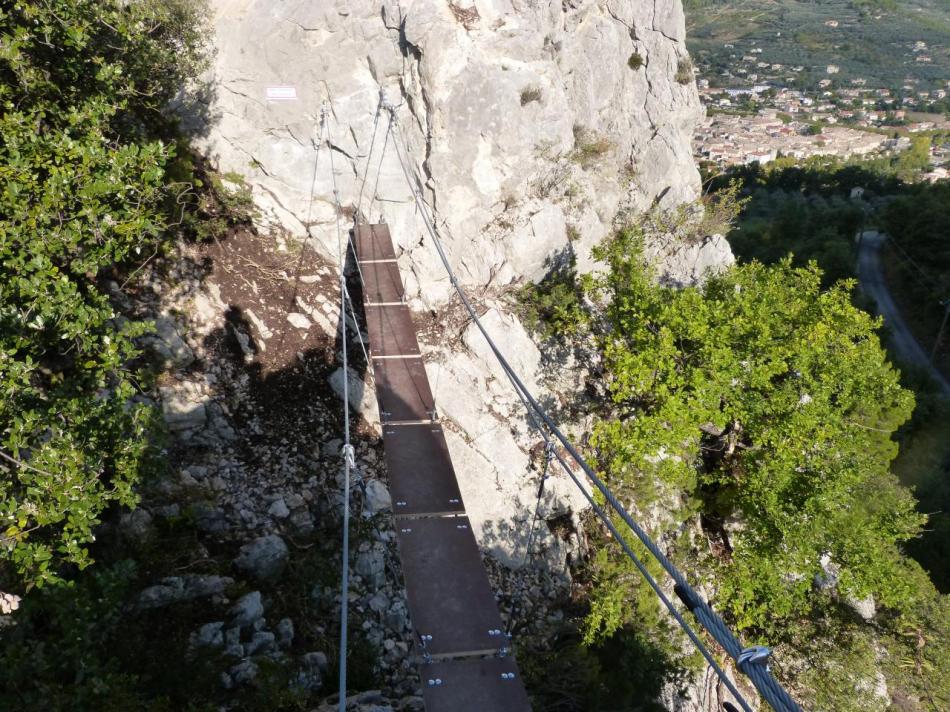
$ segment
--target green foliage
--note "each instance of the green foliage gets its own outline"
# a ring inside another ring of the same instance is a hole
[[[522,318],[529,329],[539,331],[544,338],[576,336],[586,326],[587,316],[583,303],[583,295],[581,286],[576,274],[573,257],[570,262],[553,270],[538,284],[527,284],[519,291],[518,298]]]
[[[865,218],[863,210],[857,205],[843,197],[806,196],[800,193],[781,190],[770,191],[763,188],[752,193],[748,207],[737,226],[728,236],[735,253],[742,261],[755,259],[767,264],[772,264],[791,254],[796,265],[803,266],[815,260],[823,269],[823,283],[827,286],[841,279],[855,277],[856,252],[855,237]]]
[[[702,200],[703,210],[703,217],[697,229],[699,236],[705,236],[717,234],[725,235],[729,232],[746,205],[751,198],[740,196],[743,187],[741,181],[733,180],[726,186],[714,193],[705,195]]]
[[[914,498],[888,469],[898,450],[892,436],[911,413],[915,401],[888,360],[876,334],[880,323],[851,304],[852,283],[846,281],[824,288],[817,266],[796,267],[787,258],[768,268],[753,261],[709,278],[703,286],[677,290],[657,285],[642,255],[642,232],[632,228],[619,233],[595,252],[608,268],[589,287],[589,295],[603,312],[603,330],[596,335],[603,359],[611,408],[593,428],[592,441],[599,465],[615,493],[641,511],[662,512],[653,532],[681,565],[715,582],[714,604],[749,641],[764,640],[810,662],[788,680],[808,704],[818,709],[863,710],[873,703],[870,688],[861,687],[880,666],[878,649],[883,644],[906,662],[888,669],[888,685],[902,694],[932,697],[940,709],[948,697],[947,625],[933,620],[946,606],[918,565],[904,556],[903,545],[918,535],[926,518],[916,512]],[[587,644],[602,645],[632,629],[664,652],[667,670],[688,669],[688,662],[677,659],[676,635],[652,594],[610,541],[605,541],[592,561],[590,610],[584,631]],[[871,596],[878,607],[877,629],[860,623],[847,604]],[[690,522],[700,525],[706,542],[700,545],[688,535]]]
[[[916,172],[929,169],[931,162],[930,152],[931,144],[930,138],[925,135],[916,135],[911,137],[911,146],[907,149],[898,154],[895,165],[899,174],[910,180]]]
[[[820,558],[827,553],[840,568],[840,590],[859,598],[871,593],[886,605],[901,607],[909,594],[900,577],[898,544],[914,536],[922,523],[909,493],[899,487],[887,468],[897,448],[887,435],[908,418],[914,403],[910,393],[902,389],[874,332],[879,324],[850,304],[850,284],[838,284],[823,292],[818,268],[795,269],[787,260],[769,269],[753,262],[712,278],[700,289],[673,290],[655,286],[642,260],[637,232],[627,230],[599,251],[611,270],[597,288],[605,303],[609,329],[602,339],[610,392],[619,416],[599,423],[593,434],[603,465],[620,486],[641,494],[640,482],[656,478],[700,501],[702,513],[732,553],[720,561],[722,602],[740,627],[771,632],[817,605],[811,581],[822,574]],[[736,516],[744,522],[742,531],[729,535],[720,524]]]
[[[629,58],[627,63],[629,68],[633,70],[637,70],[644,66],[645,62],[643,56],[637,52],[634,52]]]
[[[0,644],[0,706],[4,709],[35,708],[54,711],[75,709],[120,712],[131,709],[167,712],[176,709],[165,700],[148,699],[139,689],[139,678],[122,670],[122,662],[112,644],[126,617],[124,602],[133,589],[136,571],[132,561],[121,561],[112,566],[98,569],[82,583],[50,588],[27,597],[17,617],[17,624],[5,633]]]
[[[70,0],[55,3],[19,2],[0,10],[0,236],[0,452],[4,454],[0,496],[1,555],[29,587],[57,580],[62,563],[84,567],[91,561],[86,547],[102,511],[113,501],[130,507],[137,500],[132,487],[146,463],[153,413],[134,399],[138,382],[128,363],[137,354],[133,339],[147,331],[147,325],[118,317],[99,285],[100,273],[120,263],[141,259],[160,245],[164,234],[168,196],[165,168],[175,155],[174,147],[160,138],[171,128],[159,112],[201,63],[200,14],[187,2]]]

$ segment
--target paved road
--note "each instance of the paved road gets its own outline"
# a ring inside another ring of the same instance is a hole
[[[880,263],[880,248],[887,238],[885,234],[873,231],[866,231],[861,234],[859,249],[858,268],[859,280],[863,290],[873,298],[890,331],[895,349],[902,360],[926,370],[942,390],[945,396],[950,397],[950,383],[931,365],[928,354],[916,340],[905,322],[886,285]]]

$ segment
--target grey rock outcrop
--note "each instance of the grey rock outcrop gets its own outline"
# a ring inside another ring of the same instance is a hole
[[[206,624],[202,626],[191,636],[190,643],[193,647],[218,648],[224,646],[223,620]]]
[[[245,173],[266,225],[277,225],[301,237],[310,236],[328,257],[337,258],[332,182],[328,173],[318,175],[311,195],[314,148],[323,101],[331,107],[328,131],[338,159],[337,184],[344,205],[355,206],[371,149],[376,152],[361,207],[375,221],[382,215],[392,227],[405,272],[412,274],[407,289],[428,304],[446,299],[450,290],[430,246],[422,244],[423,228],[391,142],[377,172],[387,120],[382,116],[373,149],[374,122],[380,91],[395,105],[414,168],[427,177],[426,198],[436,210],[450,256],[463,282],[480,286],[542,276],[551,260],[571,249],[585,251],[609,231],[619,211],[677,204],[697,197],[700,182],[690,151],[690,134],[702,111],[694,84],[674,81],[680,65],[688,59],[681,0],[588,0],[524,3],[507,0],[443,2],[439,0],[337,0],[321,4],[297,0],[276,5],[266,0],[212,0],[219,43],[213,73],[218,88],[199,145],[222,169]],[[295,100],[268,101],[267,88],[293,86]],[[635,70],[627,62],[635,53],[644,60]]]
[[[240,627],[252,625],[263,617],[264,609],[260,592],[258,591],[253,591],[240,598],[234,605],[229,612],[232,624]]]
[[[382,511],[389,510],[392,504],[390,494],[385,485],[380,480],[372,479],[366,483],[365,490],[364,513],[368,515],[373,515]]]
[[[272,580],[278,577],[283,571],[288,561],[289,553],[286,543],[278,535],[268,535],[257,539],[242,546],[234,564],[242,573],[260,581]]]
[[[155,335],[146,337],[145,341],[165,363],[181,368],[189,366],[195,359],[194,353],[179,333],[179,327],[175,320],[167,316],[161,316],[155,319]]]
[[[168,577],[162,580],[160,584],[151,586],[143,590],[137,598],[137,604],[139,608],[144,609],[161,608],[172,604],[210,596],[223,594],[228,585],[233,584],[233,579],[226,577],[210,575],[189,575],[178,577]]]

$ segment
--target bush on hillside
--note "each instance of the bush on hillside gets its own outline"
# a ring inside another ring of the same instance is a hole
[[[166,169],[176,159],[171,124],[161,111],[202,64],[202,10],[189,0],[59,0],[55,3],[23,1],[0,8],[0,291],[0,571],[7,582],[15,571],[24,587],[57,581],[65,564],[83,567],[91,563],[87,547],[103,510],[112,504],[133,505],[137,498],[133,487],[147,463],[154,412],[139,395],[140,383],[130,363],[137,353],[133,340],[149,327],[117,315],[103,289],[103,272],[118,265],[144,261],[165,239],[172,197]]]

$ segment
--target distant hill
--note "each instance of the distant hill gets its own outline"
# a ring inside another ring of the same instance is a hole
[[[780,79],[786,84],[812,89],[822,78],[830,78],[840,85],[847,85],[854,79],[865,79],[868,86],[898,89],[910,80],[915,89],[926,90],[945,88],[950,77],[950,1],[942,0],[686,0],[687,43],[704,76],[715,85],[746,82],[744,74],[733,80],[721,77],[722,72],[742,66],[751,74]],[[742,56],[755,56],[755,62],[742,62]],[[828,65],[839,68],[837,73],[828,74]],[[760,62],[769,64],[767,68],[757,66]]]

